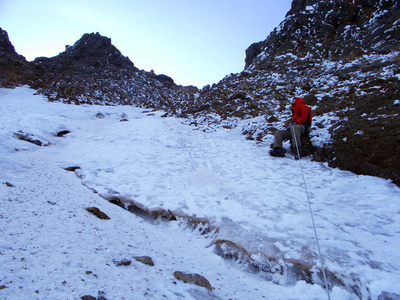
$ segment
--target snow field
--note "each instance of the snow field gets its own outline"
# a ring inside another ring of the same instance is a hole
[[[8,287],[0,291],[6,298],[19,294],[21,299],[28,295],[42,299],[44,294],[55,299],[104,292],[106,297],[121,299],[143,298],[172,299],[260,299],[278,296],[282,299],[323,299],[327,297],[322,287],[276,275],[270,283],[256,275],[247,273],[217,256],[209,246],[214,240],[228,240],[245,249],[255,262],[262,261],[264,254],[286,263],[298,261],[305,265],[319,265],[310,217],[298,162],[290,158],[282,159],[269,157],[267,143],[257,144],[245,140],[239,128],[205,133],[194,130],[174,118],[161,118],[162,112],[145,113],[134,107],[73,106],[47,102],[27,87],[12,90],[0,89],[0,121],[2,183],[11,182],[14,188],[1,185],[2,196],[1,219],[6,222],[0,257],[8,268],[0,278],[0,284]],[[397,284],[400,276],[397,252],[400,241],[398,229],[400,206],[399,188],[384,180],[338,170],[304,159],[303,167],[313,207],[322,250],[327,268],[347,286],[358,285],[360,297],[375,299],[384,291],[400,294]],[[85,187],[81,183],[105,197],[123,197],[141,204],[148,210],[165,209],[184,215],[208,219],[219,230],[216,236],[204,237],[180,226],[178,222],[151,224],[107,202]],[[203,288],[174,282],[173,271],[187,271],[203,274],[215,289],[209,293]],[[135,262],[132,267],[116,267],[112,260],[132,257],[137,255],[150,255],[155,261],[156,267],[143,266]],[[13,138],[13,132],[29,133],[52,144],[47,147],[41,147]],[[97,220],[83,208],[96,205],[110,216],[111,220]],[[354,295],[341,288],[333,288],[332,299],[354,299]],[[79,166],[77,173],[83,180],[61,169],[70,166]],[[72,132],[63,138],[53,136],[59,131],[67,129]],[[129,122],[120,122],[122,114],[128,116]],[[95,117],[99,111],[105,118]],[[54,259],[54,265],[45,264]]]

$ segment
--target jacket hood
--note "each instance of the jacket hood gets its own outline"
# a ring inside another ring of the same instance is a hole
[[[292,105],[300,106],[305,105],[305,100],[303,98],[299,97],[295,97],[295,103]]]

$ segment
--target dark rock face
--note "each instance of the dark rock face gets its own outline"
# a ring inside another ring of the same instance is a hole
[[[397,105],[393,105],[394,101],[381,97],[376,99],[366,99],[358,104],[352,112],[348,114],[348,119],[341,127],[336,130],[333,146],[337,157],[339,167],[345,169],[349,170],[357,174],[366,174],[391,179],[398,185],[400,185],[400,161],[399,157],[400,149],[400,120],[399,113],[400,109]]]
[[[26,81],[30,77],[32,76],[32,71],[29,64],[23,56],[16,53],[14,47],[9,40],[7,32],[0,28],[0,87],[13,87]]]
[[[165,86],[172,88],[176,87],[176,85],[174,81],[171,77],[168,76],[163,74],[157,75],[153,72],[151,70],[150,75],[150,77],[155,79],[161,82]]]
[[[245,64],[245,68],[247,68],[251,65],[253,61],[262,51],[265,46],[265,42],[261,41],[262,42],[254,43],[248,47],[245,52],[246,53]]]

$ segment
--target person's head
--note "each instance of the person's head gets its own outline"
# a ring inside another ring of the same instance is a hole
[[[293,97],[293,100],[292,98],[291,103],[292,105],[296,102],[297,98],[298,97]]]
[[[294,105],[296,102],[300,102],[298,103],[302,102],[303,105],[305,103],[303,98],[299,97],[294,97],[292,100],[291,104]]]

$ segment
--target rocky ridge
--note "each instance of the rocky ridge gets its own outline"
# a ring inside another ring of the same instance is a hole
[[[1,29],[2,37],[0,44],[8,55],[0,61],[7,65],[10,72],[3,75],[4,81],[0,86],[11,87],[20,84],[27,84],[45,96],[51,101],[59,101],[76,104],[125,105],[132,105],[143,106],[156,109],[166,109],[173,106],[177,99],[184,102],[191,97],[193,93],[197,92],[197,88],[192,86],[185,87],[176,85],[172,78],[163,74],[157,75],[153,71],[149,72],[136,68],[130,59],[122,55],[120,51],[111,43],[111,39],[103,36],[98,33],[85,34],[72,46],[67,45],[65,51],[54,57],[49,58],[40,57],[31,62],[27,62],[23,56],[17,54],[9,40],[6,32]],[[21,67],[15,69],[16,65]]]
[[[235,127],[238,119],[249,119],[249,125],[242,130],[251,141],[270,142],[274,131],[283,126],[283,122],[290,117],[289,101],[294,95],[303,96],[314,111],[314,123],[310,137],[313,145],[304,150],[303,155],[312,155],[314,160],[327,162],[331,167],[339,167],[356,173],[384,177],[400,186],[400,44],[400,4],[394,0],[342,0],[338,1],[294,0],[285,20],[263,41],[251,45],[246,51],[245,69],[240,73],[231,74],[212,86],[207,86],[199,91],[195,88],[177,86],[170,77],[139,70],[111,44],[111,40],[97,33],[86,34],[72,46],[66,46],[66,51],[52,58],[38,58],[29,63],[17,54],[3,31],[0,50],[7,53],[8,60],[1,56],[1,63],[11,67],[3,68],[0,85],[28,84],[50,99],[78,104],[83,103],[109,105],[126,104],[165,110],[170,114],[188,118],[188,124],[207,130],[220,126],[227,128]]]
[[[147,72],[136,68],[130,59],[122,55],[120,51],[111,43],[111,39],[103,36],[98,33],[85,34],[72,46],[66,46],[66,50],[57,56],[50,58],[38,58],[33,61],[32,65],[38,77],[30,85],[51,100],[60,100],[78,104],[85,103],[107,105],[134,105],[162,109],[169,107],[178,99],[184,101],[190,97],[190,93],[181,92],[182,87],[175,84],[172,78],[166,75],[157,75],[152,72]]]

